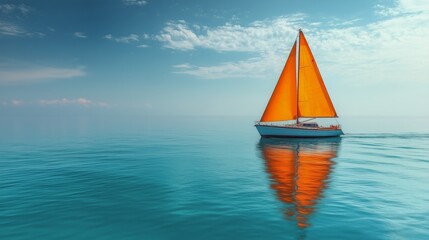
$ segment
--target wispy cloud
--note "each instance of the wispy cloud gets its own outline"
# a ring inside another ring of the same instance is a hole
[[[378,15],[388,17],[397,16],[403,14],[413,14],[418,13],[420,14],[429,11],[429,3],[425,0],[396,0],[394,5],[392,6],[388,6],[380,4],[375,5],[375,13]]]
[[[88,37],[84,34],[86,33],[80,32],[74,32],[74,34],[73,35],[78,38],[86,38]]]
[[[25,105],[28,102],[22,101],[24,100],[13,99],[9,101],[2,101],[2,105],[5,106],[10,106],[17,107]]]
[[[137,46],[139,48],[148,48],[149,46],[150,45],[142,44]]]
[[[29,101],[15,99],[8,101],[3,101],[2,104],[4,106],[18,107],[25,106],[72,106],[97,107],[106,107],[109,105],[105,102],[101,101],[97,101],[91,100],[87,98],[79,97],[81,98],[71,98],[49,99],[44,99]]]
[[[26,102],[22,100],[14,99],[13,99],[9,101],[2,101],[2,104],[0,105],[6,106],[19,107],[25,105]]]
[[[272,69],[278,68],[284,64],[284,59],[276,55],[268,54],[264,54],[263,56],[257,57],[235,62],[224,62],[220,64],[212,66],[196,66],[188,64],[181,64],[173,66],[176,70],[173,72],[180,74],[185,74],[204,79],[234,78],[261,78],[268,75],[272,73]]]
[[[420,12],[420,13],[424,11],[429,11],[429,2],[425,0],[396,0],[396,3],[401,10],[401,12],[406,13]]]
[[[0,35],[12,36],[17,37],[43,37],[46,35],[45,34],[38,32],[29,32],[25,29],[16,24],[0,21]]]
[[[376,15],[385,16],[396,16],[400,14],[401,14],[401,8],[398,7],[400,6],[393,7],[389,7],[379,4],[378,4],[373,8],[375,9],[375,13]]]
[[[184,21],[168,22],[160,34],[154,38],[164,43],[164,47],[182,51],[191,51],[199,48],[210,49],[219,52],[242,52],[255,53],[256,57],[241,60],[234,62],[229,61],[220,63],[215,65],[205,66],[192,65],[188,63],[175,65],[175,73],[190,75],[199,78],[207,79],[230,78],[261,78],[272,73],[273,69],[280,68],[284,63],[284,59],[291,47],[293,41],[297,34],[297,29],[304,24],[309,25],[305,21],[305,14],[296,14],[288,16],[283,16],[271,19],[256,21],[246,26],[226,23],[225,25],[212,28],[205,26],[191,25]]]
[[[23,101],[14,99],[14,100],[11,101],[11,104],[15,106],[20,106],[24,104],[24,102]]]
[[[7,14],[9,13],[18,12],[24,14],[26,14],[30,12],[31,10],[32,9],[28,6],[24,4],[18,4],[20,5],[14,4],[0,4],[0,12]]]
[[[111,34],[108,34],[102,37],[105,39],[106,39],[117,42],[124,43],[128,43],[135,42],[139,41],[139,36],[136,34],[131,34],[127,36],[119,37],[115,37]]]
[[[45,34],[38,32],[28,31],[23,27],[18,24],[8,21],[12,19],[21,18],[19,14],[23,15],[27,15],[28,13],[32,11],[32,8],[24,4],[13,4],[9,3],[7,4],[0,4],[0,13],[2,13],[2,20],[0,20],[0,35],[10,36],[17,37],[44,37]],[[5,21],[4,19],[10,19]]]
[[[187,63],[182,64],[175,65],[172,67],[179,69],[189,69],[193,68],[193,66]]]
[[[205,26],[191,25],[182,20],[173,22],[168,22],[162,31],[155,38],[164,43],[164,47],[184,51],[200,48],[212,49],[218,51],[253,52],[264,52],[284,46],[285,39],[294,38],[297,30],[304,22],[305,15],[301,14],[294,15],[277,17],[278,18],[252,22],[247,26],[226,23],[225,25],[212,28]]]
[[[148,2],[144,0],[122,0],[122,1],[124,5],[133,6],[143,6],[147,4],[148,4]]]
[[[38,100],[37,103],[42,106],[56,106],[73,105],[77,105],[89,107],[90,106],[106,107],[108,104],[104,102],[102,102],[90,100],[86,98],[75,98],[71,99],[65,98],[61,98],[63,99],[46,99]]]
[[[338,25],[322,24],[311,22],[304,14],[299,14],[256,21],[247,25],[231,24],[227,23],[218,27],[196,26],[183,21],[168,22],[160,33],[155,38],[162,43],[165,48],[183,51],[192,51],[198,49],[208,49],[219,52],[248,52],[254,54],[254,57],[231,62],[223,62],[213,65],[205,66],[189,64],[185,65],[181,64],[176,65],[174,72],[193,76],[205,79],[246,77],[266,77],[274,71],[280,72],[294,40],[297,34],[297,29],[302,27],[305,33],[323,73],[327,72],[329,77],[333,77],[358,84],[370,84],[382,81],[411,81],[425,82],[429,74],[427,64],[420,59],[429,59],[429,46],[426,41],[429,34],[429,2],[414,0],[401,0],[396,3],[393,10],[387,10],[381,6],[375,7],[375,13],[381,17],[372,23],[364,23],[356,19],[342,21],[348,23]],[[385,13],[381,14],[379,9],[384,9]],[[413,75],[413,79],[408,78]]]
[[[55,79],[63,79],[76,77],[80,77],[86,75],[84,67],[70,68],[65,68],[43,67],[36,67],[32,68],[6,69],[0,69],[0,84],[17,84],[26,83],[37,82]]]
[[[3,22],[0,21],[0,34],[4,35],[13,36],[23,36],[27,34],[27,32],[22,28],[17,25],[11,23]]]

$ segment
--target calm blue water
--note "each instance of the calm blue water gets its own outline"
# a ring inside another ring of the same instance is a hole
[[[222,118],[150,118],[136,117],[119,120],[90,118],[37,118],[11,117],[0,120],[0,239],[406,239],[429,239],[429,130],[422,119],[415,119],[413,123],[399,119],[344,119],[342,123],[347,135],[339,139],[303,140],[261,140],[252,124],[254,119],[234,117]]]

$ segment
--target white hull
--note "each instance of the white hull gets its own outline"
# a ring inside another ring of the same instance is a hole
[[[319,137],[336,137],[344,134],[341,129],[316,128],[306,128],[290,126],[277,126],[259,125],[255,125],[255,126],[262,137]]]

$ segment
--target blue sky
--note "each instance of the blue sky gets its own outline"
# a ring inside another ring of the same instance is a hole
[[[429,35],[429,2],[424,0],[336,1],[332,0],[322,1],[180,1],[133,0],[85,1],[6,1],[0,0],[0,112],[4,115],[79,115],[83,114],[160,115],[232,115],[261,116],[297,34],[297,28],[302,28],[312,49],[339,116],[429,116],[429,92],[429,45],[426,40]]]

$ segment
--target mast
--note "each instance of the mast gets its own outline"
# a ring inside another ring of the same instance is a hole
[[[296,123],[298,126],[299,122],[299,73],[300,51],[300,38],[301,28],[299,28],[299,30],[297,40],[297,52],[298,50],[297,62],[296,77],[297,75],[296,83],[297,87],[296,92],[297,99],[296,103],[297,105],[296,110],[297,108],[297,113],[296,118],[297,116]]]

